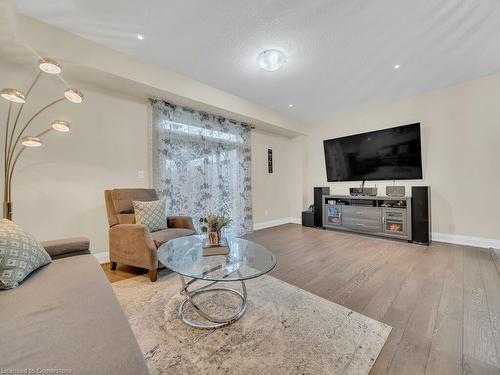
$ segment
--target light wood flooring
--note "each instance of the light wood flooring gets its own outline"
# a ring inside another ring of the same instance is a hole
[[[500,252],[484,249],[435,242],[429,247],[411,244],[404,242],[341,232],[308,228],[293,224],[288,224],[255,232],[245,237],[265,246],[276,254],[278,264],[271,274],[282,280],[392,326],[392,331],[370,374],[500,374]],[[144,272],[135,268],[119,265],[117,271],[110,271],[108,266],[103,267],[111,282],[133,277]]]

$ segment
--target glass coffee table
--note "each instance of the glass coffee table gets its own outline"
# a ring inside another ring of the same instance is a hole
[[[228,325],[237,320],[245,313],[247,305],[247,289],[244,281],[261,276],[271,271],[276,266],[276,259],[272,253],[264,247],[256,243],[240,238],[225,238],[230,250],[229,255],[203,256],[203,245],[207,237],[203,235],[195,235],[171,240],[161,246],[158,250],[158,258],[161,263],[171,270],[179,274],[182,286],[179,293],[185,297],[180,304],[178,311],[181,319],[188,325],[198,328],[218,328]],[[208,292],[226,296],[231,295],[238,297],[240,301],[239,305],[234,313],[226,317],[220,316],[207,312],[201,305],[196,303],[197,296]],[[192,305],[199,316],[208,323],[195,322],[185,316],[186,304]],[[241,291],[225,286],[231,282],[241,282]],[[203,281],[203,285],[196,288],[194,284]]]

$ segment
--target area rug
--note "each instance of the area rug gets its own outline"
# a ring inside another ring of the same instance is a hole
[[[156,283],[151,283],[145,275],[111,284],[129,320],[152,374],[357,374],[368,374],[390,333],[391,327],[267,275],[246,282],[248,293],[248,307],[244,316],[238,321],[227,327],[209,330],[192,328],[181,321],[177,309],[182,298],[179,294],[180,281],[177,275],[163,271]],[[198,301],[208,309],[222,310],[234,307],[229,299],[216,301],[217,297],[205,294],[206,301]],[[231,282],[231,287],[239,285]]]

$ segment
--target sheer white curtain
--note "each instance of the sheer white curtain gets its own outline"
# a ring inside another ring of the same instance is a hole
[[[232,223],[228,231],[235,235],[241,235],[252,230],[251,177],[250,126],[217,116],[195,111],[158,100],[150,100],[152,109],[153,167],[154,182],[159,193],[167,198],[167,214],[172,215],[188,215],[192,217],[195,225],[199,230],[199,219],[208,214],[228,215],[232,219]]]

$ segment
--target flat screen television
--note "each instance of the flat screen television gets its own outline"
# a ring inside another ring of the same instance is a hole
[[[389,180],[422,179],[421,148],[420,123],[407,125],[333,139],[325,140],[324,145],[327,178],[328,182],[344,181]]]

